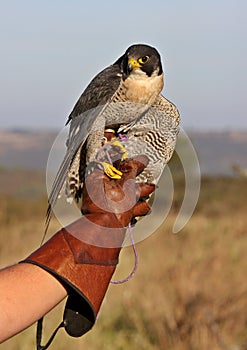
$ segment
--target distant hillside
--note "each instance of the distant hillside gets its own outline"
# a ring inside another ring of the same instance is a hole
[[[247,132],[219,132],[215,133],[203,132],[197,132],[193,131],[188,134],[194,146],[198,156],[202,174],[215,175],[220,174],[229,175],[233,175],[232,165],[234,164],[247,169]],[[1,131],[0,133],[0,167],[5,168],[21,168],[33,170],[45,170],[48,156],[52,145],[58,133],[49,131],[22,131],[18,130],[10,131]]]
[[[0,133],[0,167],[20,168],[36,170],[42,170],[46,168],[47,159],[52,145],[56,137],[56,132],[36,131],[5,131],[1,130]]]
[[[201,171],[202,174],[221,174],[232,175],[233,173],[232,166],[235,165],[247,169],[247,131],[243,132],[217,132],[213,133],[203,132],[194,132],[188,133],[191,139],[195,148],[199,159]]]

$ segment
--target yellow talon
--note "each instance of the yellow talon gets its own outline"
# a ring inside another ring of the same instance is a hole
[[[128,158],[128,154],[126,150],[122,155],[122,160],[126,160]]]
[[[101,163],[104,169],[105,174],[109,177],[113,179],[121,179],[122,173],[122,172],[118,170],[112,165],[106,162],[103,162]]]

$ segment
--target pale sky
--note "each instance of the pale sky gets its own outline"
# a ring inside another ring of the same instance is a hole
[[[132,43],[147,43],[156,47],[161,54],[166,76],[164,95],[179,107],[183,128],[208,130],[247,129],[247,100],[246,96],[247,78],[247,25],[246,20],[247,0],[210,0],[206,1],[186,0],[95,1],[71,0],[45,0],[41,1],[27,0],[9,0],[0,2],[0,41],[1,45],[0,72],[0,128],[62,128],[73,105],[90,80],[102,69],[115,61]]]

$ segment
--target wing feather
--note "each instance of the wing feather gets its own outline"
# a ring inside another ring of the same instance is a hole
[[[64,158],[56,176],[48,200],[48,206],[46,214],[45,229],[46,234],[51,219],[53,206],[56,204],[58,197],[68,177],[69,170],[77,153],[82,147],[91,131],[94,125],[100,117],[107,104],[110,102],[112,97],[120,85],[121,77],[121,72],[119,64],[117,63],[108,67],[98,74],[91,82],[82,94],[78,100],[69,116],[66,124],[70,123],[70,127],[69,134],[66,145],[67,145],[67,150]]]

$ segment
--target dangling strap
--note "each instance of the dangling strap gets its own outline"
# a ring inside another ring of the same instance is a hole
[[[49,347],[58,331],[61,327],[64,327],[64,322],[62,321],[61,323],[55,330],[46,344],[47,345],[42,346],[41,344],[42,338],[43,318],[42,316],[42,318],[38,320],[37,324],[36,339],[36,349],[39,350],[45,350]]]
[[[133,277],[137,270],[138,266],[138,254],[136,248],[134,239],[132,230],[131,223],[129,223],[128,228],[129,235],[131,240],[133,250],[135,258],[134,268],[133,269],[131,273],[125,278],[121,280],[111,280],[110,283],[115,284],[122,284],[128,281]]]
[[[42,339],[43,317],[38,321],[37,325],[36,338],[37,350],[46,350],[52,342],[59,329],[63,327],[69,336],[76,337],[80,337],[90,330],[93,326],[95,322],[96,315],[92,306],[89,301],[85,299],[80,295],[76,292],[70,291],[65,307],[63,318],[63,320],[55,330],[52,334],[48,341],[46,345],[41,345]]]

